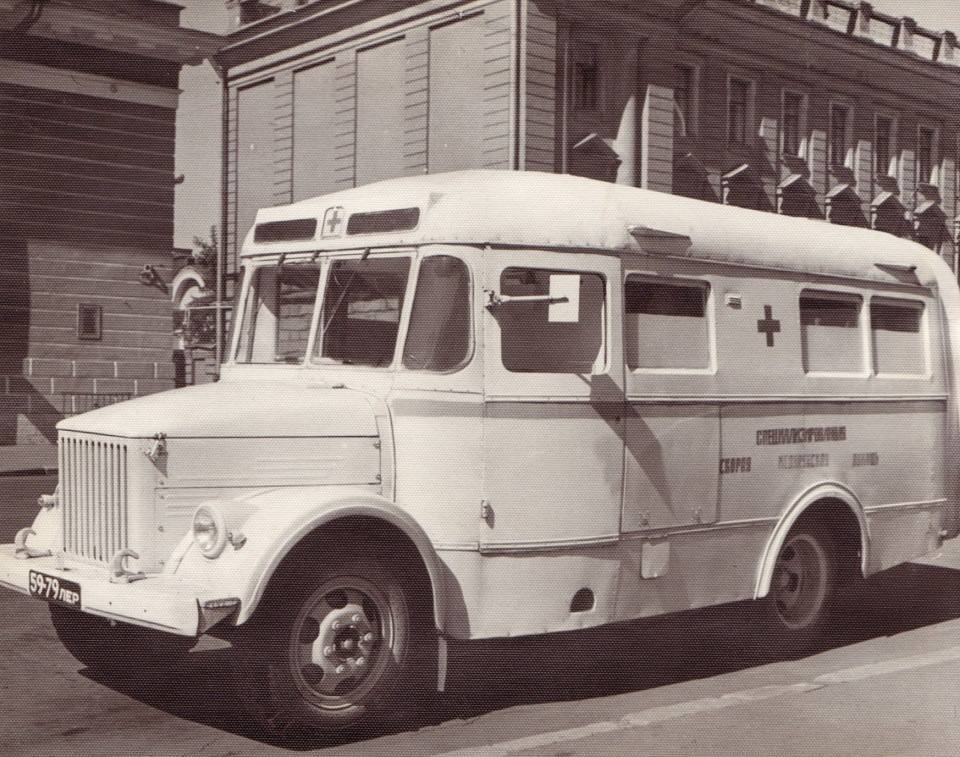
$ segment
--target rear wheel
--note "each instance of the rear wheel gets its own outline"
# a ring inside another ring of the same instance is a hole
[[[808,646],[820,638],[832,615],[837,584],[837,555],[833,541],[825,530],[808,526],[798,526],[789,534],[778,555],[775,565],[769,594],[766,600],[767,615],[779,637],[797,646]]]
[[[334,731],[359,724],[375,713],[407,702],[426,689],[426,654],[420,636],[428,621],[412,587],[368,558],[356,558],[337,565],[319,566],[314,574],[301,568],[287,575],[248,626],[244,626],[238,641],[240,694],[250,714],[270,732],[281,736],[296,726]]]
[[[49,605],[51,621],[59,639],[70,654],[84,665],[92,669],[107,672],[119,672],[147,667],[154,667],[171,664],[184,656],[197,643],[195,638],[178,636],[128,624],[116,622],[57,605]]]

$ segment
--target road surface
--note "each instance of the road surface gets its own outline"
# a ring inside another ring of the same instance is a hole
[[[851,600],[851,610],[835,634],[813,653],[799,656],[780,649],[751,622],[750,603],[573,634],[452,646],[449,693],[423,714],[401,713],[374,731],[274,743],[249,727],[233,692],[229,647],[205,638],[178,668],[108,678],[85,669],[62,650],[51,629],[43,603],[6,592],[0,595],[0,754],[7,755],[313,755],[550,755],[556,757],[651,755],[957,755],[960,749],[960,546],[949,543],[940,555],[925,563],[902,566],[872,579]],[[37,493],[52,489],[51,478],[0,479],[0,539],[7,541],[30,516]]]

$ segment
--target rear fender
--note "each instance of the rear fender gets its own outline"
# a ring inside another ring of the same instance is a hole
[[[767,595],[770,589],[777,558],[792,528],[803,514],[811,507],[824,500],[837,500],[847,507],[858,522],[861,544],[861,574],[865,576],[867,572],[869,543],[867,522],[860,503],[850,490],[836,482],[816,486],[803,494],[783,513],[766,546],[759,565],[753,598],[758,599]]]
[[[399,530],[409,538],[415,546],[430,578],[436,626],[442,633],[446,609],[444,599],[444,573],[428,536],[410,514],[380,496],[363,491],[329,493],[312,489],[276,489],[239,501],[220,500],[204,503],[217,507],[223,514],[229,531],[244,536],[242,545],[227,544],[222,554],[213,560],[204,557],[188,533],[180,543],[171,562],[171,572],[186,579],[202,582],[220,597],[240,599],[240,611],[234,622],[239,625],[250,618],[264,595],[269,581],[290,551],[307,536],[323,526],[344,518],[362,516],[379,520]]]

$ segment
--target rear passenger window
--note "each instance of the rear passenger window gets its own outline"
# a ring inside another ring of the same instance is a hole
[[[927,359],[922,326],[924,306],[921,302],[881,298],[874,298],[871,303],[870,312],[875,374],[924,375],[927,371]]]
[[[862,300],[859,296],[825,292],[804,292],[800,298],[801,344],[804,370],[808,373],[863,373],[865,369],[863,336],[860,327]]]
[[[704,282],[669,282],[654,281],[636,276],[628,276],[625,286],[625,348],[627,364],[632,369],[658,369],[665,370],[704,369],[711,365],[710,339],[707,312],[709,285]]]

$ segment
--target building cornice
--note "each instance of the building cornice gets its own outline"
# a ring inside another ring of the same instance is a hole
[[[124,17],[73,6],[54,0],[49,0],[36,20],[30,24],[28,33],[32,36],[73,43],[181,64],[196,65],[213,56],[223,42],[222,36],[197,30],[154,23],[130,17]],[[14,32],[23,20],[25,4],[20,0],[0,0],[0,32]]]
[[[544,0],[544,4],[571,20],[587,22],[601,18],[620,25],[626,20],[641,27],[628,29],[629,33],[650,29],[678,31],[702,12],[732,14],[744,20],[766,19],[777,24],[797,25],[820,44],[840,44],[865,56],[924,72],[939,70],[950,76],[960,69],[960,50],[955,35],[949,32],[940,33],[921,28],[908,18],[901,19],[877,12],[869,3],[851,0],[811,0],[797,6],[804,8],[803,14],[788,12],[772,0],[648,0],[631,8],[625,3],[605,5],[594,0]],[[291,29],[357,6],[374,5],[376,0],[318,0],[295,8],[288,9],[241,28],[226,37],[223,51],[235,54],[256,43],[259,49],[269,49],[269,40]],[[880,43],[869,35],[869,19],[888,24],[894,24],[899,30],[889,45]],[[816,18],[815,10],[826,8],[849,13],[846,32],[839,30]],[[933,59],[914,50],[910,38],[936,39]],[[417,2],[404,0],[397,8],[413,12],[419,6],[429,5],[429,1]]]
[[[23,62],[0,59],[0,83],[56,91],[172,109],[176,109],[180,90],[103,76]]]

